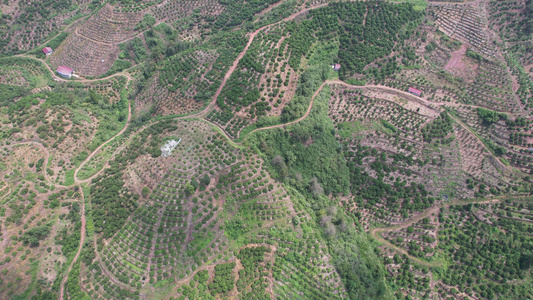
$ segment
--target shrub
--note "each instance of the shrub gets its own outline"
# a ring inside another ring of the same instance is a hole
[[[500,120],[507,120],[507,116],[505,113],[501,113],[490,110],[484,108],[478,107],[477,110],[478,116],[482,119],[484,123],[491,124]]]
[[[150,189],[148,187],[144,187],[141,192],[141,193],[143,197],[147,197],[150,193]]]

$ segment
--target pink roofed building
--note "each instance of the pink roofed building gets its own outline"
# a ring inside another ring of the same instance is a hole
[[[60,76],[67,78],[71,78],[74,72],[74,70],[70,68],[63,66],[59,66],[56,71]]]
[[[42,51],[47,55],[49,55],[53,53],[53,49],[50,47],[44,47]]]
[[[334,71],[339,71],[341,67],[341,65],[337,63],[332,65],[331,66]]]
[[[416,96],[420,97],[422,93],[423,92],[415,88],[411,87],[409,87],[408,92]]]

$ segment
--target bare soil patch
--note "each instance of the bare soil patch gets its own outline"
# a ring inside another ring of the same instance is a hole
[[[468,45],[464,42],[458,50],[452,52],[450,59],[444,68],[445,70],[458,77],[463,78],[467,80],[473,80],[475,74],[478,67],[478,65],[471,62],[465,56],[466,52],[468,49]]]

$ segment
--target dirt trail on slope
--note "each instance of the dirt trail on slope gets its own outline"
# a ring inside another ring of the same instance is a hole
[[[62,188],[66,188],[68,186],[65,186],[58,184],[53,183],[51,179],[49,177],[47,172],[46,171],[47,165],[50,155],[48,150],[42,143],[34,141],[29,141],[25,142],[19,142],[12,145],[12,147],[19,145],[36,145],[40,147],[43,151],[45,154],[42,170],[44,178],[47,183],[56,187]]]
[[[77,176],[78,176],[78,173],[89,160],[93,157],[94,157],[97,152],[110,142],[123,133],[124,133],[129,126],[131,119],[132,114],[131,111],[131,103],[132,102],[128,101],[128,115],[125,126],[123,127],[121,131],[120,131],[111,138],[99,146],[81,163],[79,167],[75,169],[74,175],[74,179],[76,183],[88,182],[91,178],[91,177],[87,179],[83,180],[79,180]],[[125,89],[131,81],[129,79],[126,85]]]
[[[58,81],[67,82],[95,82],[109,79],[114,77],[123,76],[127,78],[129,82],[130,81],[133,80],[131,76],[123,72],[118,73],[108,76],[102,78],[92,79],[66,79],[57,75],[46,62],[42,59],[22,54],[20,55],[15,55],[15,57],[21,57],[36,60],[42,62],[49,71],[54,79],[54,80]]]
[[[238,65],[239,62],[246,53],[248,49],[258,33],[270,27],[277,25],[281,23],[290,21],[301,15],[306,13],[310,10],[315,9],[326,6],[330,3],[322,4],[307,8],[295,13],[290,16],[279,21],[262,27],[256,30],[249,35],[249,39],[245,47],[237,57],[234,61],[232,66],[229,68],[224,77],[221,84],[217,90],[211,103],[203,110],[199,113],[194,116],[203,117],[213,109],[216,103],[218,97],[221,93],[227,81],[231,76],[234,71]]]
[[[255,129],[248,134],[262,130],[272,129],[277,128],[283,127],[294,124],[300,122],[309,116],[310,113],[312,109],[314,102],[314,100],[316,97],[321,91],[326,84],[328,82],[324,82],[313,95],[308,107],[304,115],[301,117],[295,120],[286,123],[259,128]]]
[[[372,88],[389,91],[390,92],[401,94],[401,95],[411,99],[424,105],[429,107],[450,105],[450,103],[444,102],[432,102],[404,91],[386,86],[376,85],[364,85],[360,86],[356,85],[352,85],[340,80],[327,80],[326,82],[329,84],[336,84],[343,85],[348,87],[357,89]]]
[[[352,85],[340,80],[336,79],[337,80],[327,80],[327,83],[332,84],[338,84],[346,86],[351,88],[358,89],[370,88],[375,89],[388,91],[392,93],[396,93],[406,97],[424,105],[429,107],[433,106],[440,107],[455,107],[462,106],[474,108],[486,108],[478,105],[467,104],[455,102],[435,102],[427,100],[421,97],[416,96],[405,91],[390,87],[381,85],[371,85],[373,84],[358,86],[360,85]],[[502,111],[490,109],[497,112],[505,113],[509,115],[515,115],[514,113],[506,111]]]
[[[64,288],[66,283],[68,279],[68,275],[79,257],[84,245],[86,234],[86,228],[85,205],[85,200],[83,192],[82,187],[78,185],[81,196],[81,209],[82,207],[81,214],[81,236],[78,250],[69,267],[66,273],[64,278],[61,283],[60,290],[60,295],[59,299],[62,300],[64,299]]]
[[[213,109],[215,104],[218,97],[222,91],[227,81],[230,77],[236,68],[239,62],[246,53],[249,47],[253,41],[255,37],[264,27],[263,27],[259,29],[258,29],[251,34],[249,40],[244,49],[237,57],[236,59],[226,73],[223,79],[221,84],[217,90],[211,103],[201,112],[200,116],[206,115],[208,113]]]
[[[485,144],[477,134],[468,126],[459,120],[454,116],[450,114],[448,114],[451,118],[468,132],[472,135],[480,142],[483,147],[488,153],[488,155],[492,155],[500,164],[500,166],[504,168],[510,172],[510,173],[514,173],[512,168],[502,162],[499,157],[495,156],[492,152]]]
[[[197,273],[204,270],[208,270],[209,272],[213,272],[216,265],[220,264],[241,261],[235,257],[235,258],[229,260],[202,266],[194,271],[190,274],[179,280],[174,282],[174,287],[171,293],[172,293],[180,286],[184,284],[188,284],[194,277]],[[264,246],[270,248],[270,252],[264,256],[271,255],[268,257],[266,257],[265,261],[269,261],[273,262],[274,258],[274,254],[277,250],[277,246],[264,243],[259,244],[257,243],[251,243],[243,246],[238,249],[241,250],[246,248]],[[273,291],[270,289],[270,294]]]
[[[381,233],[400,230],[412,225],[425,218],[428,217],[434,213],[437,213],[440,209],[454,205],[464,205],[474,203],[482,204],[499,202],[502,199],[491,199],[493,200],[479,201],[472,200],[468,201],[455,201],[441,205],[431,207],[427,209],[423,212],[406,221],[401,224],[393,226],[382,228],[375,228],[370,232],[373,237],[390,248],[395,250],[400,253],[405,255],[411,260],[421,265],[429,267],[437,267],[442,265],[442,263],[438,261],[427,262],[411,255],[404,249],[394,245],[382,237]]]

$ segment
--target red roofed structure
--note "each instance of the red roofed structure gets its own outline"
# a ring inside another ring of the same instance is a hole
[[[44,47],[42,51],[47,55],[49,55],[53,53],[53,49],[50,47]]]
[[[67,78],[71,78],[71,77],[74,72],[74,70],[70,68],[62,66],[59,66],[56,71],[60,76]]]
[[[411,87],[409,87],[408,92],[416,96],[420,97],[422,93],[423,92],[415,88]]]
[[[334,71],[339,71],[341,67],[341,65],[337,63],[338,64],[334,64],[331,66]]]

